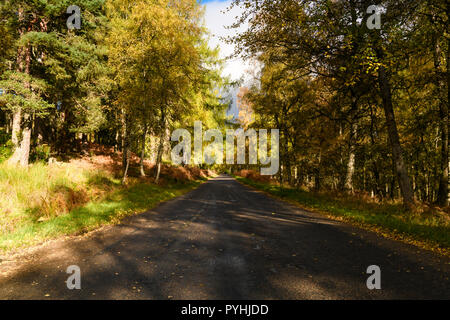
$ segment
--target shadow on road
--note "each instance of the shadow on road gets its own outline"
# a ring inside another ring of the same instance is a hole
[[[371,233],[329,220],[319,215],[305,212],[245,187],[228,177],[220,177],[203,185],[198,189],[178,199],[166,203],[151,211],[127,220],[124,224],[104,230],[84,239],[61,243],[58,247],[44,249],[36,259],[11,276],[0,279],[0,298],[117,299],[432,299],[449,299],[449,260],[411,246],[381,238]],[[369,291],[366,286],[366,268],[371,265],[379,265],[382,271],[382,290]],[[82,274],[82,290],[68,290],[64,282],[69,275],[64,272],[72,264],[80,266]]]

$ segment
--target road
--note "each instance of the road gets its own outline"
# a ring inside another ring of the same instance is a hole
[[[276,200],[242,185],[230,177],[221,176],[202,185],[197,189],[181,197],[165,203],[150,211],[130,218],[120,225],[108,227],[88,235],[50,242],[17,261],[0,264],[0,299],[305,299],[450,299],[450,259],[396,241],[392,241],[343,223],[333,221],[317,214],[306,212],[282,201]],[[69,265],[78,265],[81,271],[81,290],[68,290],[65,281],[70,275],[65,272]],[[381,290],[369,290],[365,282],[369,276],[366,271],[371,264],[381,268]]]

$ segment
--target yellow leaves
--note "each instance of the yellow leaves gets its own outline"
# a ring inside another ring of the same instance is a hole
[[[204,30],[199,23],[201,12],[199,4],[194,0],[178,0],[174,2],[167,0],[138,0],[119,14],[113,13],[112,29],[107,40],[110,50],[110,63],[116,74],[116,79],[121,89],[118,98],[121,102],[121,106],[129,109],[132,114],[145,112],[144,117],[158,117],[162,105],[171,109],[171,113],[179,117],[189,108],[196,84],[204,82],[201,78],[204,74],[202,66],[206,65],[205,59],[209,59],[207,47],[204,43]],[[115,0],[118,2],[127,3],[127,0]],[[215,97],[220,93],[216,90]]]

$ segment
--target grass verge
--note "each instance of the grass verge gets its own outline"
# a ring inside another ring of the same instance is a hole
[[[99,169],[74,167],[71,163],[57,166],[49,166],[41,164],[34,164],[27,168],[10,168],[5,165],[0,165],[0,254],[10,253],[22,248],[40,243],[60,236],[81,234],[95,229],[104,225],[115,224],[125,217],[151,209],[159,203],[181,195],[197,187],[203,180],[176,182],[169,179],[162,185],[156,185],[144,179],[130,178],[128,186],[122,186],[119,179],[115,178],[112,173]]]
[[[364,229],[376,232],[388,238],[403,241],[448,256],[450,255],[450,225],[448,216],[431,212],[413,214],[405,211],[400,204],[385,204],[371,203],[350,197],[341,197],[309,192],[291,188],[282,188],[276,185],[258,182],[249,179],[236,176],[237,180],[256,189],[263,191],[280,199],[286,200],[304,209],[320,213],[332,219],[348,222]]]

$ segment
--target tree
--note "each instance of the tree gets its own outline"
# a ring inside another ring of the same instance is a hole
[[[373,100],[383,108],[385,117],[393,161],[393,169],[396,173],[404,203],[409,207],[413,202],[413,192],[401,144],[395,112],[392,83],[392,77],[405,68],[411,46],[407,40],[416,32],[414,25],[419,1],[380,1],[380,8],[384,8],[386,13],[383,17],[383,26],[381,30],[369,30],[365,23],[371,14],[367,9],[373,4],[369,1],[283,1],[282,5],[277,1],[245,1],[236,0],[233,5],[242,5],[245,10],[244,15],[232,26],[237,27],[249,20],[249,29],[230,40],[238,46],[238,53],[245,57],[265,56],[264,63],[282,64],[286,70],[296,75],[291,81],[307,76],[314,78],[328,78],[332,89],[332,96],[342,96],[343,105],[335,104],[339,122],[348,121],[349,153],[347,171],[347,187],[353,188],[353,175],[355,163],[355,149],[357,125],[355,121],[368,115],[366,106],[360,104],[370,96],[379,96]],[[318,109],[317,114],[327,117]],[[378,87],[378,91],[373,90]]]
[[[76,4],[83,8],[85,17],[84,30],[77,35],[74,31],[67,30],[65,15],[68,6],[74,2],[68,1],[36,1],[8,0],[1,4],[1,11],[4,18],[1,23],[2,28],[8,30],[8,41],[12,41],[15,54],[8,54],[8,72],[3,75],[2,85],[7,93],[2,99],[8,111],[12,113],[12,141],[14,145],[14,152],[9,161],[10,165],[19,163],[24,166],[28,164],[33,134],[37,135],[38,143],[45,132],[48,140],[53,138],[67,144],[72,139],[67,139],[71,130],[75,132],[77,127],[85,127],[84,131],[94,130],[101,120],[100,112],[96,112],[100,104],[101,86],[95,81],[102,72],[99,48],[95,46],[95,33],[99,21],[89,15],[101,12],[102,1],[76,1]],[[49,116],[52,122],[46,126],[40,119]],[[76,124],[76,117],[82,114],[86,115],[81,123]],[[55,110],[62,113],[61,117],[55,116]],[[54,126],[63,129],[55,133]],[[48,109],[58,105],[51,113]]]
[[[211,70],[206,67],[216,64],[215,54],[206,46],[205,31],[201,24],[202,10],[195,0],[168,1],[164,0],[141,0],[132,4],[124,0],[109,3],[109,13],[112,20],[112,28],[107,40],[110,54],[110,65],[114,68],[118,89],[117,104],[123,116],[124,160],[124,182],[126,178],[128,163],[128,150],[130,133],[138,129],[136,123],[140,123],[142,135],[141,156],[141,173],[143,173],[142,165],[146,134],[148,130],[159,137],[159,144],[157,150],[155,180],[159,180],[164,143],[168,138],[167,133],[171,125],[180,120],[191,111],[199,93],[206,95],[212,84]]]

